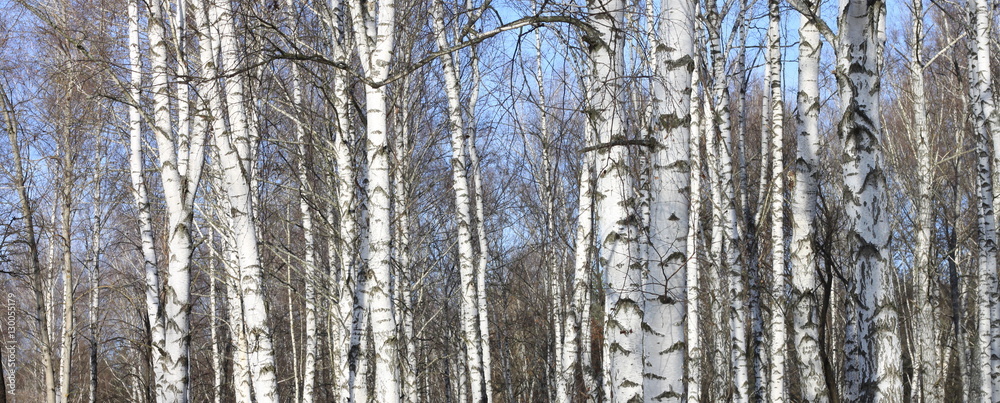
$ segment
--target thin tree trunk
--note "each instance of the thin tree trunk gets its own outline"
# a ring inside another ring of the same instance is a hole
[[[91,259],[90,277],[91,289],[89,293],[90,301],[88,312],[90,339],[90,383],[88,393],[88,402],[93,403],[97,402],[98,378],[99,332],[98,316],[100,287],[100,273],[101,233],[102,226],[101,221],[101,212],[103,208],[102,191],[102,178],[104,174],[100,159],[96,168],[93,181],[95,188],[92,204],[91,228],[92,234],[90,255]]]
[[[939,382],[941,372],[938,365],[938,342],[936,320],[938,297],[936,269],[932,264],[930,252],[932,239],[933,223],[931,197],[934,172],[930,147],[929,129],[926,116],[927,112],[924,80],[923,41],[923,0],[912,0],[911,59],[909,64],[910,74],[910,86],[913,92],[913,130],[917,137],[918,188],[915,259],[914,266],[914,290],[916,306],[913,322],[915,330],[914,363],[914,380],[911,387],[914,402],[937,402],[943,400],[943,386]]]
[[[701,324],[699,313],[701,289],[700,276],[699,232],[701,228],[700,217],[702,205],[703,159],[701,144],[704,137],[704,128],[702,122],[702,98],[697,95],[700,82],[701,60],[700,52],[695,51],[693,57],[693,68],[691,78],[690,125],[690,190],[689,223],[686,242],[687,265],[685,273],[686,277],[686,346],[687,360],[686,397],[688,403],[697,403],[702,401],[702,365]]]
[[[300,118],[304,116],[302,80],[299,65],[294,62],[291,67],[296,139],[298,146],[298,160],[297,165],[299,188],[299,204],[302,221],[305,253],[302,271],[304,282],[304,305],[305,309],[304,330],[305,348],[301,395],[301,403],[312,403],[314,399],[314,389],[316,381],[317,331],[316,283],[319,278],[316,269],[316,251],[312,212],[307,195],[312,194],[308,173],[310,140],[307,136],[306,129]],[[290,13],[291,27],[294,36],[297,30],[297,10],[295,0],[288,0],[287,4]]]
[[[483,183],[479,156],[476,142],[477,136],[476,116],[475,112],[479,97],[480,71],[477,46],[471,46],[470,51],[470,62],[472,66],[472,78],[469,113],[469,140],[466,145],[468,151],[474,199],[474,220],[479,251],[477,259],[476,278],[478,293],[479,321],[480,341],[483,367],[484,393],[488,402],[493,400],[492,376],[491,369],[492,365],[489,326],[489,311],[487,302],[486,275],[490,255],[485,226],[486,217],[484,208],[485,190]]]
[[[61,128],[63,138],[61,146],[61,179],[59,203],[61,204],[61,216],[62,268],[63,314],[60,338],[61,342],[60,371],[59,381],[60,393],[60,402],[69,403],[71,362],[74,344],[73,337],[75,332],[74,301],[74,291],[72,243],[72,217],[75,150],[72,150],[70,129],[65,126]]]
[[[770,365],[769,378],[769,401],[779,403],[786,402],[785,383],[785,364],[787,335],[785,320],[786,303],[785,292],[786,283],[785,277],[784,218],[784,179],[783,142],[784,107],[782,81],[780,23],[779,0],[769,0],[769,27],[767,33],[767,84],[770,94],[770,120],[765,129],[770,132],[771,145],[770,150],[772,166],[769,190],[771,227],[771,314],[769,328],[772,339],[769,352]]]
[[[441,58],[444,71],[445,87],[448,99],[448,111],[452,150],[451,167],[457,217],[461,300],[461,321],[467,366],[473,399],[475,403],[488,401],[482,370],[481,346],[478,316],[479,312],[474,243],[472,232],[472,204],[469,181],[466,172],[467,162],[465,152],[467,147],[461,102],[459,78],[451,55],[446,53]],[[437,34],[437,45],[441,50],[449,46],[444,27],[443,4],[437,1],[433,6],[433,23]]]

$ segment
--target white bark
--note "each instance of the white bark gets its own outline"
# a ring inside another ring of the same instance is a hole
[[[165,334],[160,308],[159,290],[160,284],[153,238],[150,205],[143,170],[142,135],[140,106],[142,78],[140,53],[138,0],[131,0],[128,5],[129,23],[130,86],[129,91],[131,101],[129,107],[130,147],[130,170],[133,197],[137,207],[145,283],[145,298],[151,346],[150,350],[151,366],[153,370],[155,398],[157,402],[165,401],[165,389],[162,367],[162,353]]]
[[[988,385],[982,385],[982,391],[990,390],[993,402],[1000,402],[1000,302],[996,266],[996,232],[995,211],[991,211],[997,203],[996,187],[1000,182],[1000,139],[1000,114],[997,110],[992,75],[992,59],[996,55],[991,49],[991,39],[995,39],[992,32],[993,14],[991,10],[994,6],[987,0],[969,0],[968,4],[972,30],[974,52],[970,52],[970,94],[973,122],[978,135],[988,142],[991,134],[993,149],[991,174],[993,201],[987,210],[983,204],[987,232],[992,231],[992,244],[988,233],[985,247],[988,261],[986,267],[980,266],[979,288],[980,326],[979,332],[981,339],[987,330],[981,327],[988,326],[985,317],[989,317],[988,332],[989,344],[980,346],[984,350],[979,353],[989,357],[989,370],[985,361],[980,367],[989,376],[983,375],[984,382],[989,379]],[[981,290],[984,286],[989,288],[985,293]],[[993,221],[993,226],[991,230],[989,221]]]
[[[101,235],[102,225],[101,218],[103,206],[102,193],[102,178],[105,173],[102,166],[101,157],[98,158],[98,167],[95,167],[93,180],[94,192],[91,204],[92,213],[91,218],[91,233],[90,257],[91,261],[90,274],[90,281],[91,289],[89,293],[90,301],[88,312],[88,320],[90,337],[90,382],[87,402],[96,403],[98,384],[99,329],[98,317],[100,290],[100,275]]]
[[[158,164],[167,210],[167,229],[168,263],[163,304],[164,336],[163,352],[164,398],[168,401],[186,402],[188,398],[188,379],[190,336],[189,308],[190,300],[190,267],[192,251],[192,243],[190,233],[194,198],[201,172],[201,161],[204,143],[201,132],[192,137],[188,117],[188,99],[178,99],[180,128],[175,132],[171,115],[170,84],[171,77],[168,71],[168,51],[166,29],[169,5],[163,4],[162,0],[153,0],[150,4],[149,34],[152,72],[152,86],[154,105],[153,126],[158,154]],[[179,7],[178,19],[174,25],[183,27],[183,7]],[[185,98],[187,94],[186,84],[180,82],[179,91]],[[178,75],[186,72],[185,61],[181,60]]]
[[[365,286],[369,288],[370,320],[374,343],[371,347],[375,353],[375,394],[382,402],[395,403],[400,400],[400,392],[396,324],[390,287],[391,202],[389,193],[391,189],[388,151],[389,149],[385,86],[365,85],[367,128],[368,179],[366,193],[370,214],[367,242],[368,252],[367,261],[369,273]],[[351,0],[350,7],[357,47],[364,75],[375,82],[387,79],[394,48],[395,4],[394,0],[383,0],[363,6],[359,0]]]
[[[913,402],[937,402],[943,400],[943,385],[939,384],[941,372],[938,361],[938,340],[936,318],[938,298],[936,269],[931,262],[931,257],[933,222],[931,198],[934,171],[931,154],[924,79],[923,42],[923,0],[912,0],[910,74],[910,87],[912,91],[913,113],[913,129],[917,143],[917,172],[918,186],[915,258],[913,268],[915,303],[913,323],[914,331],[914,377],[912,389]]]
[[[839,41],[837,75],[843,113],[839,127],[841,139],[844,143],[843,170],[846,211],[847,239],[851,240],[849,263],[858,298],[858,348],[862,358],[860,379],[848,379],[848,388],[855,388],[854,382],[861,382],[859,398],[879,402],[901,402],[903,398],[901,351],[897,332],[899,327],[893,282],[895,274],[888,261],[888,219],[882,215],[887,209],[886,177],[883,168],[883,139],[880,118],[880,67],[883,38],[884,5],[883,1],[843,0],[839,20]]]
[[[657,34],[661,38],[654,41],[654,70],[652,82],[652,139],[655,146],[651,161],[651,196],[649,218],[648,277],[645,284],[643,352],[645,359],[643,394],[646,402],[679,401],[685,398],[684,367],[686,350],[684,325],[686,294],[686,264],[689,260],[687,242],[689,225],[690,181],[690,104],[693,70],[695,3],[689,0],[667,0],[662,2],[659,17],[647,16],[659,20]]]
[[[978,368],[980,376],[974,387],[973,399],[980,401],[1000,401],[1000,392],[997,388],[1000,357],[996,357],[998,315],[996,311],[998,282],[997,275],[997,240],[995,210],[995,185],[997,152],[990,153],[990,141],[996,146],[1000,125],[996,125],[996,114],[992,90],[989,33],[990,15],[988,1],[967,2],[973,38],[969,55],[969,104],[976,141],[978,177],[977,182],[979,190],[978,219],[979,266],[976,293],[978,323],[972,360],[973,368]]]
[[[619,0],[600,1],[592,0],[588,2],[590,22],[598,32],[597,38],[588,38],[593,80],[597,86],[591,93],[589,115],[597,137],[596,154],[598,171],[595,191],[597,218],[598,263],[602,269],[606,291],[604,341],[604,385],[606,401],[613,403],[643,400],[642,323],[642,274],[638,267],[639,252],[637,242],[638,232],[635,207],[632,201],[636,194],[635,184],[629,170],[629,150],[623,117],[622,77],[624,65],[624,3]]]
[[[61,210],[60,231],[60,238],[62,245],[62,298],[63,304],[60,340],[59,388],[60,392],[59,401],[63,403],[69,403],[71,361],[74,344],[73,337],[75,333],[74,298],[74,289],[72,239],[72,218],[75,150],[72,149],[71,134],[66,122],[62,122],[63,126],[58,129],[62,136],[59,146],[61,175],[59,193],[59,202]],[[50,248],[56,248],[53,243]]]
[[[743,286],[743,274],[738,257],[739,253],[737,248],[739,236],[736,226],[736,216],[731,153],[732,147],[731,124],[729,109],[728,81],[725,69],[726,56],[722,46],[720,34],[722,21],[716,5],[709,7],[707,17],[709,45],[712,58],[713,92],[712,97],[714,101],[712,117],[716,127],[719,144],[716,150],[718,176],[717,181],[718,187],[712,191],[718,193],[715,208],[721,211],[716,215],[719,222],[719,240],[722,244],[715,258],[728,271],[730,312],[729,318],[731,341],[729,348],[732,380],[735,384],[732,399],[737,402],[746,401],[750,396],[750,389],[746,355],[745,319],[746,315]]]
[[[485,280],[490,253],[486,235],[484,202],[485,194],[478,151],[476,143],[477,133],[475,121],[475,111],[478,97],[480,78],[478,52],[476,47],[472,45],[470,52],[473,75],[471,86],[469,116],[471,127],[469,134],[469,140],[466,145],[468,150],[474,198],[474,210],[477,241],[479,247],[476,270],[476,279],[478,292],[479,322],[480,339],[485,395],[488,401],[492,401],[493,392],[491,368],[492,364],[490,343],[489,320],[486,284]]]
[[[818,185],[818,155],[820,148],[818,117],[820,108],[818,79],[819,71],[819,59],[822,45],[816,23],[800,13],[799,75],[797,107],[798,132],[796,138],[796,158],[793,165],[794,173],[791,204],[792,220],[791,249],[792,281],[792,297],[794,320],[794,343],[798,359],[797,363],[801,376],[801,394],[804,401],[822,403],[828,402],[828,393],[819,350],[819,319],[816,275],[817,259],[813,244],[816,234],[815,226]],[[812,10],[818,13],[818,7],[814,6]]]
[[[687,258],[685,271],[686,281],[685,297],[687,302],[685,315],[687,364],[686,395],[687,403],[698,403],[702,400],[701,377],[702,353],[699,311],[701,290],[700,283],[700,264],[698,243],[701,226],[699,220],[702,205],[703,159],[701,150],[704,128],[702,122],[702,98],[698,96],[701,58],[699,52],[694,52],[691,86],[690,117],[690,160],[689,164],[690,178],[689,225],[687,230],[686,249]]]
[[[302,274],[304,281],[304,334],[305,344],[301,396],[301,403],[312,403],[314,399],[314,390],[316,379],[317,331],[316,283],[319,279],[316,269],[316,256],[312,212],[307,195],[312,194],[308,173],[308,154],[310,145],[305,126],[299,119],[304,116],[303,109],[303,88],[299,64],[293,63],[291,67],[294,116],[294,122],[298,154],[297,168],[299,187],[299,206],[302,220],[305,254],[303,261]],[[287,5],[289,9],[290,27],[293,37],[297,34],[297,25],[294,21],[297,17],[296,0],[288,0]]]
[[[451,54],[443,54],[440,59],[444,69],[445,89],[448,99],[448,111],[452,150],[451,167],[457,214],[457,219],[461,299],[461,322],[465,352],[467,359],[466,368],[471,386],[472,400],[477,403],[488,401],[489,397],[486,393],[480,351],[480,333],[478,316],[480,311],[476,273],[476,265],[472,227],[472,202],[469,182],[466,172],[466,139],[462,113],[459,78]],[[437,34],[437,44],[440,49],[448,48],[449,44],[445,32],[443,10],[444,5],[440,2],[435,2],[433,12],[433,23]]]
[[[771,402],[781,403],[786,401],[785,386],[785,356],[787,334],[785,322],[785,282],[784,213],[784,188],[783,133],[784,105],[782,89],[782,80],[779,0],[769,0],[769,27],[767,33],[767,86],[770,92],[770,121],[764,129],[770,132],[771,145],[770,150],[772,166],[769,190],[771,225],[771,315],[769,328],[772,339],[769,345],[769,398]]]
[[[244,104],[241,81],[238,75],[234,78],[227,79],[224,91],[227,102],[231,131],[215,133],[214,139],[218,152],[217,164],[223,173],[223,186],[226,192],[229,217],[236,263],[230,267],[238,289],[230,293],[242,303],[241,309],[236,313],[242,323],[243,335],[247,347],[246,354],[249,376],[247,380],[255,400],[259,402],[278,402],[273,352],[267,320],[267,309],[262,292],[262,272],[259,254],[257,228],[254,221],[253,190],[250,183],[252,175],[252,155],[251,150],[255,149],[253,123],[247,121]],[[222,72],[235,72],[238,65],[239,52],[234,33],[234,23],[229,1],[208,4],[210,18],[216,21],[219,32],[219,48],[221,52]],[[231,299],[230,304],[239,303]]]

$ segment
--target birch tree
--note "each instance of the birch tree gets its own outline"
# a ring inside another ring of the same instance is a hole
[[[657,33],[662,39],[662,43],[653,42],[654,77],[652,81],[652,127],[655,150],[652,157],[649,250],[650,266],[644,289],[645,301],[643,347],[645,359],[643,393],[646,401],[681,401],[685,395],[684,377],[685,343],[684,325],[687,275],[685,263],[690,259],[687,246],[690,194],[690,121],[691,73],[693,69],[695,5],[694,1],[663,1]]]
[[[860,379],[848,379],[848,383],[860,381],[861,398],[884,402],[898,402],[903,400],[901,350],[898,333],[898,315],[893,284],[895,273],[889,265],[887,218],[882,215],[887,205],[886,182],[883,165],[883,135],[880,120],[880,95],[881,76],[879,71],[884,40],[884,20],[885,4],[880,1],[867,2],[850,0],[843,6],[838,20],[839,30],[837,76],[842,113],[838,132],[844,145],[843,170],[848,238],[850,242],[850,264],[857,295],[859,349],[863,360]]]
[[[349,2],[356,47],[364,76],[369,80],[365,86],[367,146],[367,185],[366,194],[370,216],[366,245],[368,249],[367,263],[369,276],[366,280],[366,286],[369,290],[370,317],[374,344],[372,348],[375,353],[375,395],[387,403],[399,402],[400,394],[396,324],[390,289],[390,265],[391,217],[389,150],[385,86],[370,84],[384,81],[388,76],[395,41],[395,1],[385,0],[366,5],[356,0]]]
[[[978,326],[973,358],[974,368],[979,368],[978,392],[974,395],[981,401],[1000,401],[1000,342],[996,339],[1000,331],[1000,312],[998,307],[997,252],[995,205],[996,164],[999,159],[995,150],[990,154],[990,141],[995,148],[1000,142],[1000,119],[997,115],[992,87],[990,42],[989,35],[991,18],[987,1],[967,2],[973,41],[970,46],[968,65],[969,69],[969,104],[977,146],[976,151],[977,159],[979,198],[978,202],[979,238],[979,267],[976,293]]]
[[[794,333],[794,343],[798,359],[797,363],[802,379],[801,393],[804,401],[821,403],[827,401],[827,387],[820,357],[819,330],[820,320],[818,306],[816,273],[817,267],[817,258],[814,246],[816,235],[816,210],[818,186],[820,141],[818,124],[819,108],[819,61],[822,45],[816,22],[800,12],[798,74],[798,85],[797,112],[798,132],[796,136],[796,157],[793,165],[794,175],[791,204],[792,224],[791,242],[792,294]],[[818,3],[809,8],[811,13],[818,14]]]
[[[254,132],[253,122],[248,120],[245,105],[244,89],[238,75],[233,79],[228,79],[220,90],[224,94],[226,110],[221,109],[221,103],[216,101],[213,116],[229,115],[230,129],[212,133],[217,151],[217,165],[222,174],[221,183],[225,193],[228,214],[227,218],[233,242],[229,277],[236,280],[228,302],[235,306],[236,322],[242,325],[236,328],[241,334],[234,337],[246,340],[246,361],[248,377],[237,381],[239,389],[252,391],[252,399],[261,402],[278,402],[273,350],[267,318],[267,309],[262,292],[262,270],[258,246],[258,229],[254,220],[253,190],[251,186],[253,153],[259,139]],[[235,72],[239,67],[239,53],[231,6],[228,1],[204,3],[211,21],[218,27],[217,35],[208,35],[221,61],[218,72]]]
[[[915,346],[913,350],[916,356],[914,367],[914,379],[912,389],[913,401],[920,402],[926,401],[933,402],[942,400],[943,385],[939,384],[940,373],[937,354],[938,344],[937,327],[935,323],[936,316],[937,292],[936,288],[937,280],[936,270],[931,261],[931,240],[933,227],[931,187],[934,180],[934,174],[930,144],[925,90],[923,50],[924,33],[923,28],[924,13],[922,0],[913,0],[911,6],[912,15],[911,38],[911,51],[909,65],[913,107],[913,130],[918,145],[916,150],[918,187],[915,258],[913,268],[916,300],[916,307],[913,318]]]
[[[628,168],[630,152],[623,119],[622,78],[624,63],[624,4],[618,0],[588,1],[590,23],[598,30],[595,38],[585,38],[592,63],[593,82],[598,84],[591,94],[589,115],[595,130],[598,173],[595,193],[596,203],[596,237],[599,252],[598,265],[603,268],[605,293],[604,390],[606,402],[627,402],[643,400],[642,326],[643,304],[641,293],[642,277],[637,260],[639,256],[636,241],[638,234],[634,201],[635,195],[634,183]]]
[[[769,328],[772,339],[769,347],[770,371],[768,375],[769,387],[769,400],[773,402],[782,402],[786,401],[785,386],[785,359],[786,339],[785,316],[785,289],[784,206],[784,178],[783,143],[784,105],[782,89],[781,45],[780,30],[781,18],[778,0],[768,0],[769,24],[767,34],[767,86],[769,90],[770,120],[764,130],[769,131],[771,141],[770,154],[772,165],[769,191],[771,224],[771,315]]]

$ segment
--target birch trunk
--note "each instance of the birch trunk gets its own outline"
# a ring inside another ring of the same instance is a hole
[[[979,367],[989,376],[983,375],[983,382],[989,380],[988,385],[982,385],[983,392],[990,391],[993,402],[1000,402],[1000,308],[996,267],[996,226],[994,210],[997,200],[995,188],[1000,182],[1000,151],[1000,114],[996,111],[992,73],[992,59],[996,53],[991,51],[992,25],[994,21],[990,2],[986,0],[967,1],[970,15],[970,27],[975,31],[969,34],[974,39],[970,45],[974,46],[974,50],[970,51],[970,97],[973,123],[977,133],[987,145],[992,138],[993,154],[985,157],[992,162],[991,178],[993,202],[988,206],[982,206],[987,235],[986,244],[980,244],[987,249],[986,254],[989,261],[985,266],[980,265],[979,284],[979,338],[988,337],[989,344],[978,346],[984,350],[979,352],[989,358],[988,369],[985,361]],[[983,287],[989,287],[984,292]]]
[[[590,286],[589,282],[593,251],[594,201],[593,170],[594,164],[591,152],[585,152],[582,156],[580,171],[580,184],[578,200],[578,215],[575,241],[574,272],[570,288],[569,305],[566,310],[565,334],[562,353],[563,359],[563,374],[568,385],[574,385],[576,368],[580,367],[585,378],[589,371],[588,364],[580,356],[585,354],[589,347],[589,330],[584,332],[583,320],[589,321],[589,316],[583,312],[589,310],[588,294]],[[592,126],[588,123],[585,127],[584,140],[584,147],[590,147],[594,144]],[[567,389],[565,398],[571,402],[574,394],[572,389]]]
[[[880,121],[880,64],[884,38],[882,34],[885,6],[882,1],[842,0],[841,14],[838,19],[840,40],[838,52],[837,80],[841,98],[842,115],[839,132],[844,148],[842,167],[845,180],[843,193],[846,198],[847,237],[851,240],[850,260],[858,297],[858,349],[862,356],[860,380],[848,379],[848,388],[857,387],[851,382],[860,382],[861,399],[872,399],[877,402],[901,402],[903,398],[902,369],[895,292],[892,284],[895,274],[888,262],[888,219],[882,215],[887,207],[886,179],[883,168],[883,139]]]
[[[352,148],[356,143],[349,103],[350,95],[347,81],[348,75],[338,70],[333,73],[333,99],[335,138],[332,145],[336,170],[334,179],[335,192],[331,215],[337,217],[339,225],[334,229],[336,242],[330,249],[330,262],[339,261],[335,277],[334,294],[337,300],[332,306],[333,326],[331,330],[331,343],[333,347],[333,393],[338,402],[349,400],[354,384],[351,353],[355,299],[354,294],[359,279],[358,264],[358,200],[356,196],[356,171]],[[328,5],[328,28],[332,37],[334,58],[340,62],[347,62],[346,50],[351,44],[349,25],[341,1],[333,0]]]
[[[242,325],[242,331],[247,347],[246,355],[252,398],[259,402],[278,402],[273,350],[267,320],[267,309],[262,292],[262,269],[259,255],[257,228],[254,221],[253,190],[250,184],[253,169],[251,150],[255,149],[253,122],[248,122],[245,110],[241,81],[238,77],[226,80],[224,92],[227,102],[231,131],[218,133],[214,137],[218,153],[218,165],[223,174],[223,186],[226,193],[233,244],[236,260],[236,277],[238,288],[235,293],[242,306],[237,314]],[[233,72],[237,70],[239,55],[231,7],[228,1],[208,4],[210,17],[216,17],[218,22],[222,72]]]
[[[307,136],[306,129],[299,117],[304,117],[302,80],[299,65],[294,62],[291,67],[292,81],[294,119],[298,156],[297,166],[299,187],[299,205],[302,221],[305,253],[302,270],[304,281],[304,305],[305,309],[304,328],[305,348],[301,395],[301,403],[312,403],[314,399],[314,389],[316,381],[317,331],[317,314],[315,285],[319,278],[316,269],[316,256],[312,212],[307,195],[312,194],[308,173],[310,140]],[[297,34],[297,12],[295,0],[287,0],[290,15],[292,35]]]
[[[712,116],[718,131],[719,141],[718,156],[718,191],[719,195],[717,207],[721,210],[719,217],[721,226],[719,234],[723,244],[721,255],[717,256],[727,269],[729,284],[730,319],[729,317],[731,339],[730,348],[730,365],[734,384],[733,398],[736,403],[746,401],[750,396],[750,389],[746,356],[745,311],[742,269],[738,257],[739,253],[736,247],[739,243],[739,236],[736,226],[736,216],[731,154],[732,142],[729,106],[728,81],[725,68],[726,56],[722,46],[720,34],[722,21],[716,5],[710,6],[707,16],[709,44],[712,57],[713,91],[712,97],[715,103]]]
[[[99,346],[98,317],[100,286],[100,276],[101,232],[102,227],[101,220],[101,212],[103,207],[101,183],[101,178],[104,173],[99,159],[93,180],[95,188],[92,204],[91,228],[92,232],[90,256],[91,260],[90,277],[91,289],[89,293],[90,301],[88,312],[90,339],[90,383],[88,393],[88,402],[95,403],[97,399],[98,381],[98,364]]]
[[[170,84],[171,78],[168,71],[168,50],[166,29],[169,5],[164,5],[161,0],[153,0],[150,4],[148,34],[150,42],[153,99],[154,103],[153,126],[158,154],[158,163],[167,209],[167,233],[168,263],[163,304],[164,336],[163,358],[164,388],[164,398],[168,401],[186,402],[188,398],[188,380],[190,336],[189,308],[190,302],[190,268],[192,249],[190,230],[193,213],[194,196],[200,175],[203,140],[192,139],[187,119],[187,99],[179,99],[181,128],[175,132],[171,115]],[[183,7],[175,25],[183,26]],[[177,42],[176,47],[182,48],[183,44]],[[179,87],[186,87],[185,83],[179,83]],[[179,64],[183,66],[185,61],[181,60]]]
[[[480,76],[478,52],[476,46],[472,46],[470,50],[472,69],[472,78],[469,113],[470,125],[469,140],[467,144],[474,196],[475,222],[477,241],[479,248],[477,261],[476,278],[478,294],[480,343],[482,357],[485,394],[487,401],[492,401],[493,393],[491,367],[492,367],[489,325],[489,314],[485,279],[490,255],[485,226],[486,217],[484,208],[485,190],[483,183],[480,162],[476,140],[478,131],[476,127],[476,116],[475,112],[478,99]]]
[[[643,401],[642,323],[643,311],[641,290],[643,281],[638,265],[639,253],[636,241],[638,236],[635,206],[632,201],[636,195],[635,184],[629,169],[630,160],[623,111],[622,77],[624,65],[624,3],[619,0],[599,1],[590,0],[588,4],[590,21],[598,32],[597,38],[587,38],[592,67],[593,83],[600,83],[591,93],[589,114],[597,139],[597,181],[595,190],[597,231],[596,237],[599,248],[598,263],[603,271],[606,294],[604,340],[604,385],[607,401],[613,403]]]
[[[941,372],[938,365],[938,341],[936,321],[937,289],[937,277],[935,268],[931,263],[931,249],[933,225],[931,189],[934,174],[930,143],[925,92],[923,50],[923,0],[913,0],[911,10],[913,14],[911,32],[910,86],[913,92],[913,129],[917,140],[918,188],[915,259],[913,268],[914,278],[914,290],[916,306],[914,319],[914,379],[912,389],[913,402],[937,402],[943,400],[943,387],[939,383]]]
[[[785,388],[785,350],[786,344],[785,305],[785,288],[784,209],[784,178],[783,143],[784,105],[782,89],[782,80],[779,0],[769,0],[769,27],[767,33],[767,85],[770,92],[770,121],[765,129],[770,132],[771,145],[770,150],[772,166],[769,197],[770,201],[771,229],[771,314],[769,328],[772,339],[770,345],[769,357],[770,361],[769,374],[769,398],[771,402],[782,403],[786,401]]]
[[[160,284],[152,230],[152,221],[144,174],[142,142],[141,114],[140,109],[142,77],[140,52],[138,0],[129,1],[129,46],[131,77],[129,114],[130,138],[130,166],[133,197],[137,207],[139,232],[141,241],[145,279],[145,296],[151,347],[150,349],[151,365],[155,382],[155,395],[157,403],[166,401],[166,380],[163,373],[163,353],[165,336],[161,305],[159,296]]]
[[[991,85],[989,28],[990,14],[987,1],[967,2],[973,40],[969,54],[969,104],[976,141],[979,197],[978,218],[979,267],[976,294],[978,320],[973,359],[973,368],[979,369],[980,375],[974,398],[979,401],[1000,401],[1000,393],[997,388],[1000,357],[996,357],[997,316],[995,309],[997,302],[997,243],[995,209],[995,166],[997,155],[990,152],[991,133],[995,147],[999,127],[994,124],[995,114]]]
[[[369,296],[373,342],[372,348],[375,353],[375,396],[385,403],[397,403],[400,398],[399,372],[397,364],[398,355],[396,325],[390,287],[391,202],[389,193],[391,189],[388,151],[389,147],[385,87],[367,84],[365,88],[367,131],[368,178],[366,193],[370,214],[367,242],[368,250],[367,263],[370,274],[366,282],[371,292]],[[358,53],[365,76],[374,81],[381,81],[387,78],[394,48],[395,30],[395,1],[385,0],[362,7],[360,0],[351,0],[350,5]]]
[[[701,289],[700,284],[700,270],[701,264],[698,243],[701,228],[700,217],[702,205],[703,157],[701,150],[704,128],[702,122],[702,99],[697,92],[700,81],[701,58],[699,52],[694,52],[693,61],[690,110],[690,188],[689,223],[687,231],[686,248],[687,259],[685,272],[686,278],[686,344],[687,360],[686,397],[688,403],[697,403],[702,401],[702,376],[701,367],[702,363],[701,326],[699,313]]]
[[[687,241],[689,223],[690,183],[690,99],[692,88],[691,71],[693,70],[695,3],[689,0],[668,0],[662,2],[657,32],[662,41],[654,47],[654,71],[652,84],[652,130],[655,147],[652,160],[648,255],[650,266],[644,288],[645,293],[643,351],[645,357],[643,393],[646,402],[681,401],[685,396],[684,376],[685,350],[684,317],[686,313],[686,263],[689,259]]]
[[[801,395],[805,402],[824,403],[828,401],[828,392],[820,355],[819,332],[820,317],[817,306],[817,283],[816,279],[817,259],[814,247],[818,184],[818,155],[820,148],[818,117],[820,108],[818,79],[819,71],[819,61],[822,45],[816,23],[800,13],[799,43],[798,106],[797,110],[798,130],[796,138],[797,156],[793,165],[794,173],[791,204],[792,218],[791,252],[792,278],[792,298],[794,318],[794,344],[796,349],[801,382]],[[818,15],[818,8],[815,4],[810,10]]]
[[[75,151],[71,149],[72,145],[70,129],[67,125],[59,128],[63,137],[59,146],[61,153],[61,178],[59,203],[61,208],[61,219],[60,236],[62,244],[62,288],[63,314],[60,338],[61,342],[60,371],[59,383],[60,393],[60,402],[69,403],[71,361],[74,344],[72,339],[75,332],[74,301],[74,291],[72,241],[72,218]]]
[[[459,261],[461,297],[461,320],[465,352],[473,403],[488,401],[484,383],[478,316],[479,312],[475,257],[472,230],[472,203],[468,178],[466,174],[467,161],[465,156],[466,144],[465,127],[463,121],[459,79],[451,54],[443,54],[440,59],[444,70],[445,88],[448,99],[448,111],[452,150],[451,167],[457,217]],[[433,7],[433,23],[437,34],[437,44],[440,50],[449,46],[444,27],[443,4],[437,1]]]

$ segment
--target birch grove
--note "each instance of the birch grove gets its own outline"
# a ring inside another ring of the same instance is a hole
[[[946,2],[843,0],[836,4],[801,0],[596,0],[563,2],[466,0],[353,0],[256,2],[237,0],[66,1],[14,0],[0,3],[0,119],[2,163],[0,274],[7,314],[0,327],[3,401],[254,402],[899,402],[1000,401],[1000,289],[996,214],[1000,134],[996,86],[998,11],[988,0]]]

